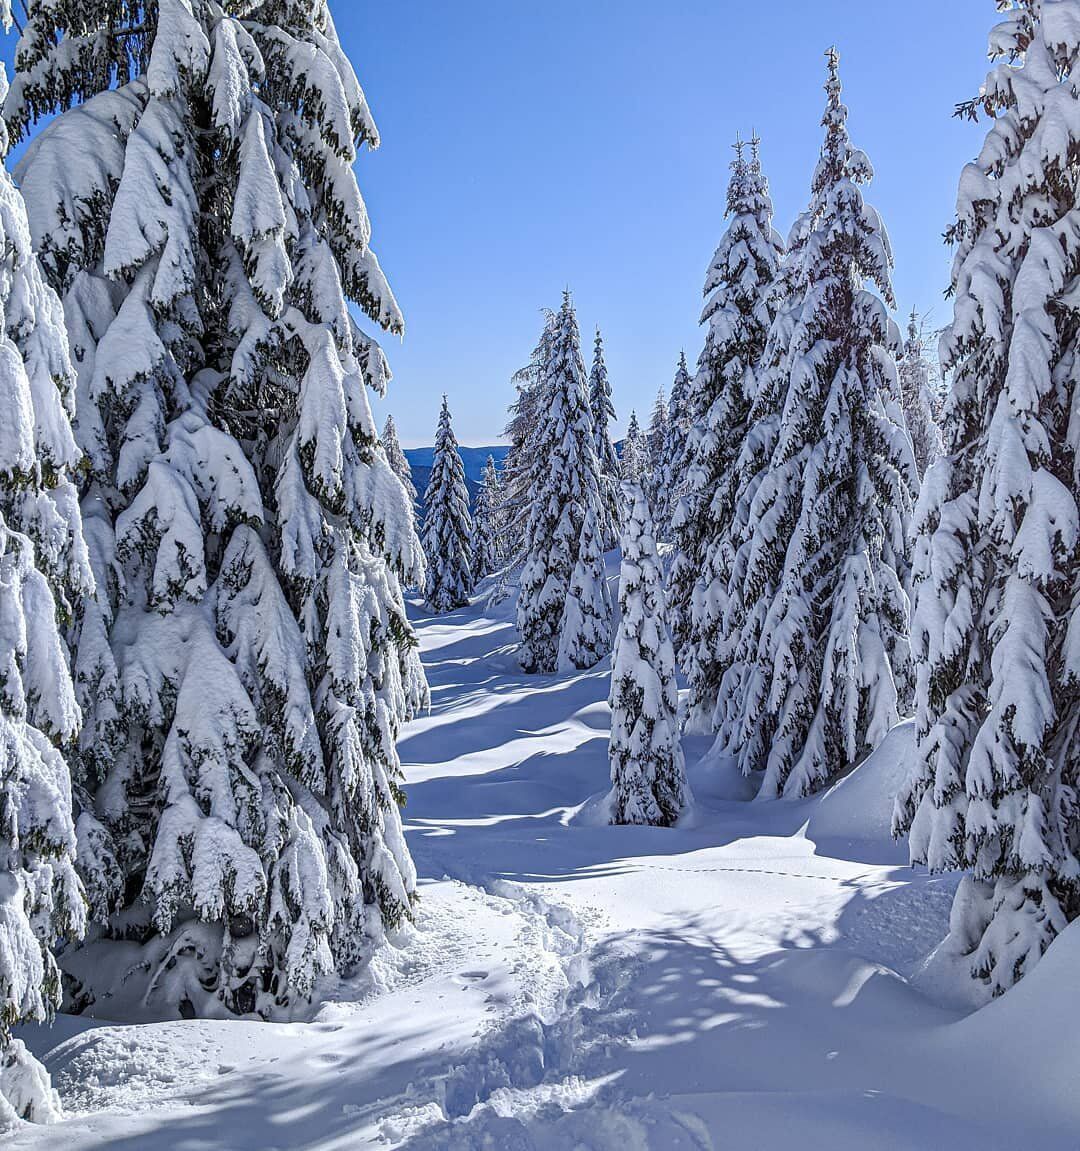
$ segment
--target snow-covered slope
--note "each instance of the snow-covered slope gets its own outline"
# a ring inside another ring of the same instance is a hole
[[[4,1148],[143,1151],[188,1147],[208,1151],[354,1151],[358,1148],[419,1151],[714,1151],[728,1149],[823,1151],[1074,1149],[1080,1117],[1075,980],[1080,934],[1066,932],[1035,973],[1006,998],[970,1018],[920,992],[924,959],[944,935],[953,882],[911,871],[888,835],[888,811],[913,733],[900,726],[878,752],[820,798],[797,802],[745,802],[730,764],[707,755],[702,739],[685,743],[696,806],[677,830],[594,826],[589,802],[607,787],[607,668],[567,677],[525,677],[515,666],[511,602],[489,613],[476,606],[437,619],[417,618],[434,699],[432,714],[410,726],[402,748],[410,785],[407,827],[422,879],[419,923],[406,949],[386,952],[365,979],[331,988],[313,1023],[184,1022],[113,1028],[70,1019],[25,1036],[51,1068],[72,1115],[61,1128],[22,1128]]]

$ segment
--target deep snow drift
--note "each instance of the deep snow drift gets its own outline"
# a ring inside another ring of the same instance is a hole
[[[62,1017],[53,1029],[20,1033],[48,1065],[70,1115],[59,1128],[21,1127],[5,1148],[137,1151],[342,1151],[368,1147],[417,1151],[645,1151],[649,1149],[965,1149],[1074,1148],[1080,1120],[1079,931],[1072,927],[1017,990],[974,1015],[948,1000],[950,961],[923,962],[943,937],[954,881],[913,872],[888,834],[889,812],[911,744],[911,727],[901,725],[877,754],[820,798],[801,802],[745,802],[742,781],[698,739],[684,741],[696,806],[678,830],[596,826],[597,797],[607,788],[607,668],[566,677],[525,677],[515,666],[511,602],[487,612],[480,603],[440,619],[417,618],[434,699],[431,716],[411,725],[401,748],[410,786],[406,823],[422,882],[419,922],[406,949],[388,952],[362,981],[335,986],[312,1023],[178,1022],[124,1027]]]

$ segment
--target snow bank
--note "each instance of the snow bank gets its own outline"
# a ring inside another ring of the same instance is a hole
[[[906,844],[894,842],[891,831],[892,815],[895,797],[908,773],[914,750],[914,722],[909,720],[896,726],[878,749],[815,801],[805,832],[821,851],[844,858],[856,858],[884,862],[907,863]]]
[[[1035,1122],[1045,1122],[1047,1115],[1071,1111],[1075,1128],[1080,1129],[1080,985],[1080,921],[1075,921],[1056,939],[1034,970],[1003,996],[949,1028],[943,1042],[959,1067],[970,1063],[971,1053],[993,1053],[985,1062],[982,1089],[996,1111],[1006,1106]]]
[[[432,712],[408,727],[401,745],[409,787],[406,831],[423,880],[416,933],[408,948],[388,952],[379,985],[341,983],[310,1024],[204,1020],[140,1027],[99,1027],[63,1018],[54,1032],[25,1028],[25,1039],[52,1072],[70,1116],[60,1127],[20,1129],[13,1151],[168,1151],[181,1145],[223,1151],[294,1147],[322,1151],[713,1151],[730,1146],[765,1151],[1018,1151],[1075,1151],[1080,1119],[1077,965],[1080,927],[1065,934],[1024,984],[974,1016],[933,1003],[912,975],[945,933],[953,878],[910,868],[889,833],[892,798],[912,747],[911,725],[896,728],[881,749],[824,794],[800,801],[747,802],[728,761],[706,755],[707,738],[685,741],[698,806],[674,828],[589,826],[607,779],[608,676],[603,669],[564,677],[526,677],[512,659],[513,629],[505,601],[494,617],[476,602],[448,617],[422,619],[419,630],[433,693]]]

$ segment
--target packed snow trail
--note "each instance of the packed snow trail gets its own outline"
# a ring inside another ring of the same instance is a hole
[[[189,1151],[657,1151],[926,1149],[969,1151],[1075,1148],[1080,1112],[1080,993],[1073,975],[1080,957],[1080,933],[1068,931],[1030,978],[1002,1000],[968,1018],[922,961],[944,935],[954,881],[911,871],[888,833],[889,810],[910,748],[911,728],[901,726],[878,753],[821,798],[800,802],[746,802],[741,782],[725,763],[702,759],[708,741],[685,741],[696,807],[677,830],[597,826],[595,808],[607,785],[607,668],[561,677],[527,677],[516,667],[511,603],[488,612],[480,601],[445,617],[416,617],[434,697],[430,716],[410,726],[401,745],[410,786],[406,820],[422,883],[418,926],[404,949],[387,951],[363,979],[330,987],[313,1022],[288,1024],[200,1021],[117,1027],[63,1017],[52,1031],[29,1029],[23,1034],[49,1067],[70,1114],[59,1128],[23,1127],[5,1146],[26,1150]]]

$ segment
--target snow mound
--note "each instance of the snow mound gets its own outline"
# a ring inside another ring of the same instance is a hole
[[[878,749],[857,767],[836,783],[815,802],[805,833],[819,848],[849,859],[853,858],[852,849],[857,850],[859,858],[880,862],[907,863],[906,845],[894,841],[891,828],[894,800],[908,773],[914,752],[915,722],[909,720],[896,726]]]
[[[1080,1061],[1080,984],[1075,976],[1080,967],[1080,921],[1074,921],[1053,943],[1037,966],[1007,993],[948,1029],[947,1043],[961,1059],[961,1052],[994,1051],[987,1092],[1013,1097],[1014,1105],[1029,1113],[1033,1122],[1044,1118],[1048,1111],[1061,1111],[1064,1103],[1073,1114],[1080,1113],[1080,1094],[1077,1090]]]
[[[206,1021],[147,1024],[137,1027],[118,1026],[93,1027],[62,1042],[48,1057],[49,1067],[69,1113],[74,1115],[97,1112],[105,1104],[119,1114],[136,1113],[158,1101],[187,1091],[195,1093],[200,1085],[217,1079],[235,1063],[248,1061],[266,1038],[262,1024],[235,1020],[225,1024]],[[226,1044],[233,1049],[229,1057],[224,1054]]]
[[[796,801],[751,802],[733,763],[709,752],[706,735],[683,742],[698,806],[674,828],[589,826],[608,779],[605,670],[536,679],[517,669],[510,619],[476,602],[449,617],[421,618],[420,634],[434,698],[432,712],[409,727],[401,744],[410,792],[407,829],[422,880],[418,915],[407,946],[380,950],[368,972],[327,988],[312,1022],[258,1024],[232,1019],[120,1027],[62,1016],[53,1029],[23,1028],[29,1048],[46,1064],[70,1114],[58,1127],[20,1126],[12,1146],[20,1151],[268,1150],[361,1151],[714,1151],[731,1146],[766,1151],[1018,1151],[1076,1151],[1080,1120],[1077,969],[1080,927],[1064,934],[1028,980],[972,1018],[927,984],[924,960],[945,935],[955,878],[912,869],[890,835],[891,801],[912,751],[911,725],[897,727],[879,751],[823,794]]]
[[[751,801],[756,793],[756,781],[751,777],[744,776],[735,757],[728,754],[719,746],[720,739],[710,745],[706,736],[692,734],[683,736],[683,744],[691,787],[695,799],[708,802]]]

